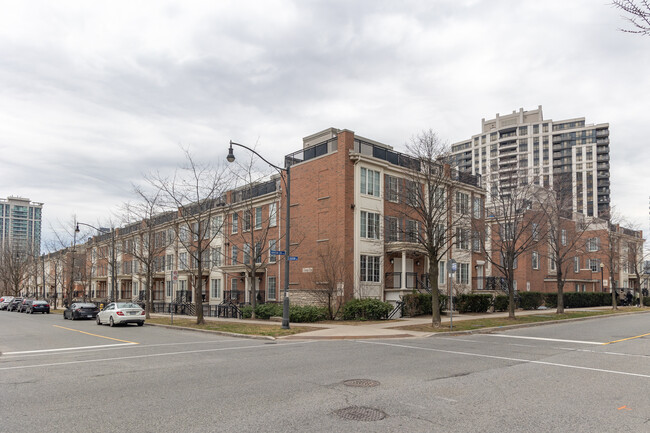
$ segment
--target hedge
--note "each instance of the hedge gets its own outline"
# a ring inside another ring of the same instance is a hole
[[[455,297],[455,308],[461,313],[467,313],[471,312],[476,313],[482,313],[487,312],[492,303],[492,295],[488,294],[461,294]]]
[[[518,295],[519,295],[520,307],[525,310],[535,310],[544,304],[544,293],[538,292],[519,292]]]
[[[290,306],[289,315],[290,322],[299,323],[314,322],[324,320],[327,318],[327,310],[325,307],[309,306],[297,306]],[[255,309],[256,318],[261,319],[268,319],[273,316],[281,317],[283,314],[283,304],[268,303],[257,305]],[[241,307],[242,317],[246,319],[252,317],[252,307],[249,305]]]
[[[611,293],[593,292],[566,292],[563,294],[564,308],[579,308],[601,306],[607,306],[612,304]],[[549,308],[557,308],[557,293],[544,293],[545,305]]]
[[[508,295],[497,295],[494,299],[493,306],[494,304],[494,310],[497,311],[507,311],[508,309],[509,303],[509,299]]]
[[[414,292],[403,296],[402,316],[406,316],[411,317],[423,315],[432,315],[431,294]],[[447,308],[448,296],[440,294],[439,297],[439,311],[441,312]]]
[[[342,311],[342,316],[344,320],[376,320],[385,319],[393,309],[393,306],[389,303],[381,301],[377,299],[353,299],[344,304]]]

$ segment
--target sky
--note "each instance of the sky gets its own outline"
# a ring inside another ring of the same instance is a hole
[[[649,116],[650,104],[650,38],[623,32],[627,21],[607,1],[567,0],[294,1],[284,0],[246,1],[138,1],[0,0],[0,197],[21,196],[43,204],[43,243],[72,224],[73,218],[100,226],[114,217],[125,202],[134,200],[133,186],[153,172],[171,173],[184,162],[183,147],[199,160],[222,165],[230,140],[250,146],[279,166],[284,155],[302,148],[302,138],[330,127],[348,129],[401,151],[412,136],[430,128],[451,144],[481,132],[481,119],[542,106],[545,119],[560,120],[585,116],[586,124],[610,123],[612,203],[629,224],[648,232],[650,185]]]

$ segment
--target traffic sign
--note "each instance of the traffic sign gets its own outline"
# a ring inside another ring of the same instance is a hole
[[[177,281],[178,279],[178,271],[176,270],[174,271],[172,271],[172,279],[173,281]]]
[[[273,255],[284,255],[286,254],[285,251],[277,250],[270,250],[270,254]]]
[[[289,261],[297,261],[298,259],[298,257],[296,256],[289,256]]]

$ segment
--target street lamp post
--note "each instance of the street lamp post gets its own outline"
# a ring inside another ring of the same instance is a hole
[[[600,265],[601,275],[601,290],[604,294],[605,291],[604,286],[604,265],[601,261]]]
[[[105,233],[112,232],[111,243],[111,293],[109,301],[113,302],[117,299],[115,298],[116,292],[116,286],[115,263],[115,230],[107,228],[98,228],[89,224],[85,223],[77,222],[76,231],[77,233],[79,230],[79,225],[83,225],[91,228],[101,233]]]
[[[289,282],[290,240],[290,165],[284,169],[271,163],[254,150],[244,145],[230,141],[229,152],[227,156],[227,161],[231,163],[235,161],[235,157],[233,151],[233,145],[246,149],[256,155],[270,166],[277,170],[279,173],[286,172],[286,179],[285,183],[286,187],[286,208],[285,223],[286,227],[285,242],[285,253],[284,257],[285,261],[284,290],[282,325],[282,329],[290,329],[289,318],[289,300],[288,296]]]

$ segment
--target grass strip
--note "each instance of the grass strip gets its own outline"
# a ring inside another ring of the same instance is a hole
[[[623,313],[647,311],[647,309],[631,308],[620,308],[616,310],[592,311],[578,311],[566,312],[562,314],[526,315],[519,315],[512,319],[505,317],[486,318],[463,320],[453,320],[453,331],[470,331],[485,328],[490,328],[521,324],[559,321],[586,317],[610,315]],[[450,329],[448,320],[438,328],[434,328],[431,323],[390,328],[405,330],[427,332],[448,332]]]
[[[200,325],[196,324],[196,319],[174,318],[173,326],[169,317],[152,317],[145,322],[150,323],[188,328],[217,331],[248,335],[256,335],[278,337],[297,334],[299,333],[317,330],[317,327],[295,326],[291,325],[291,329],[282,329],[280,325],[264,325],[253,323],[246,323],[245,321],[237,322],[224,322],[210,321],[206,320],[205,324]]]

